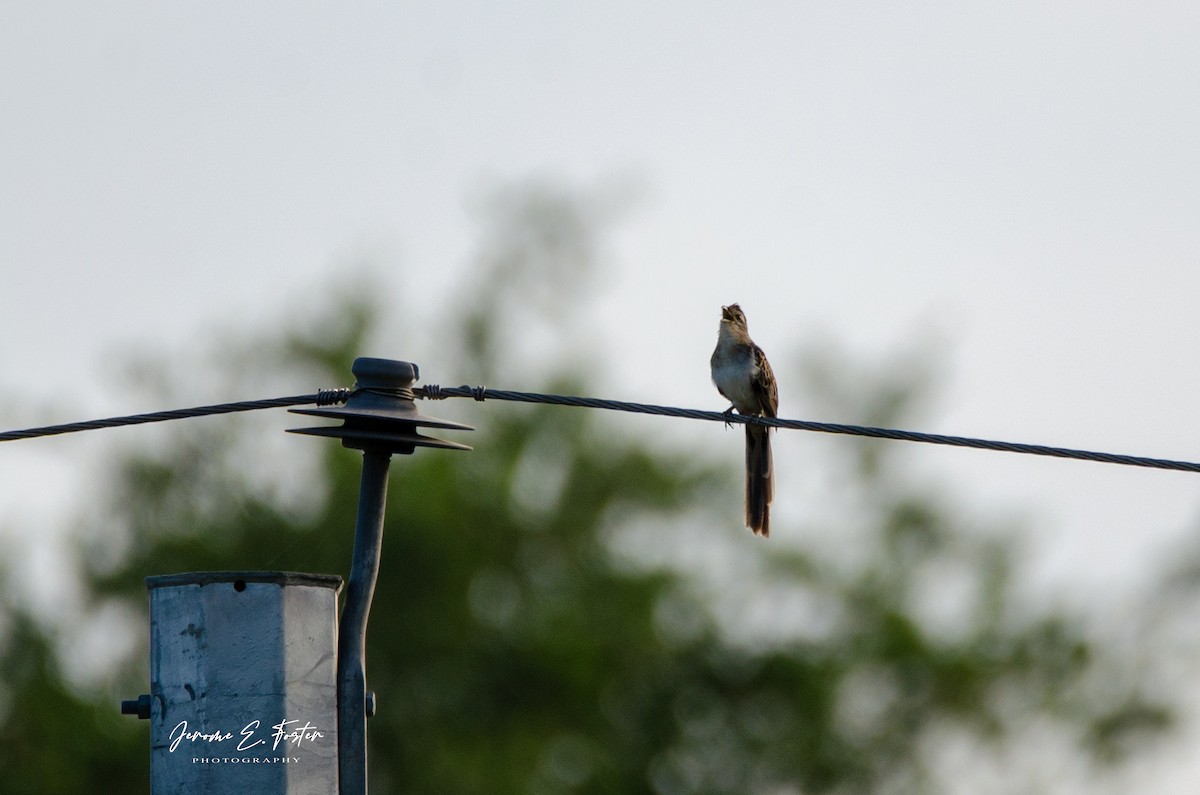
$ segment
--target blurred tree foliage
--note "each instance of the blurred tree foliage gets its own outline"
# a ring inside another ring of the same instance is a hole
[[[381,704],[370,724],[372,790],[390,793],[813,793],[962,791],[937,771],[937,746],[1003,747],[1034,718],[1051,721],[1097,764],[1118,755],[1136,735],[1166,729],[1171,715],[1143,696],[1134,659],[1089,641],[1075,617],[1050,609],[1033,613],[1013,593],[1014,549],[997,533],[966,531],[947,501],[905,479],[893,445],[844,441],[846,532],[862,553],[834,560],[787,538],[801,533],[780,523],[772,540],[762,544],[736,525],[740,454],[718,458],[698,449],[649,447],[616,418],[581,410],[488,404],[465,415],[425,403],[424,412],[476,422],[472,453],[426,451],[394,462],[382,568],[369,634],[368,679]],[[314,457],[299,490],[270,476],[281,462],[262,456],[257,419],[228,417],[172,424],[154,444],[124,449],[112,463],[107,506],[89,506],[94,532],[81,534],[81,571],[90,606],[126,604],[145,626],[145,575],[181,571],[264,568],[343,573],[348,569],[360,463],[356,454],[317,440],[287,437],[285,450]],[[68,686],[53,636],[10,601],[5,607],[0,675],[0,793],[142,792],[148,789],[147,725],[117,714],[117,701],[147,688],[145,637],[101,689]],[[440,348],[475,382],[520,364],[510,318],[554,328],[584,299],[604,233],[596,202],[551,188],[529,186],[500,196],[486,215],[474,292],[438,328]],[[269,369],[285,384],[344,383],[353,357],[364,352],[380,317],[367,291],[334,299],[322,320],[221,347],[222,365],[187,362],[190,377],[224,381],[240,396]],[[923,392],[921,369],[907,366],[846,376],[815,355],[807,359],[811,399],[853,406],[862,422],[896,424]],[[687,563],[704,544],[734,573],[760,627],[743,626]],[[589,383],[564,364],[519,387],[588,392]],[[676,566],[635,561],[637,548],[656,548],[659,562],[680,551]],[[938,606],[949,599],[954,621],[935,621]]]

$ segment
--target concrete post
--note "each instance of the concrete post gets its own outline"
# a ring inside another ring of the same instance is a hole
[[[337,684],[337,596],[343,580],[337,576],[278,572],[222,572],[148,576],[151,622],[151,690],[148,707],[151,724],[151,794],[232,795],[236,794],[336,795],[338,791]]]

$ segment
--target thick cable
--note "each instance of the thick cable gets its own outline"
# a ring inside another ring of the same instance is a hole
[[[570,406],[709,421],[758,425],[793,430],[847,435],[1070,459],[1175,471],[1200,472],[1200,463],[1025,443],[1009,442],[895,429],[811,421],[747,416],[730,413],[576,396],[491,389],[481,386],[446,387],[430,385],[412,389],[415,397],[436,400],[452,397]],[[220,404],[1,432],[0,442],[11,441],[93,430],[271,408],[310,404],[327,405],[344,402],[354,392],[348,388],[324,389],[314,394]]]
[[[101,429],[247,411],[318,403],[325,393],[294,396],[271,399],[228,403],[116,417],[56,425],[0,432],[0,441],[11,441]]]
[[[1032,444],[1010,442],[865,426],[749,416],[728,413],[583,397],[487,389],[483,387],[442,387],[435,385],[413,389],[416,396],[432,399],[452,397],[468,397],[477,400],[496,400],[573,406],[730,423],[752,424],[778,428],[952,446],[1177,471],[1200,472],[1200,463]]]

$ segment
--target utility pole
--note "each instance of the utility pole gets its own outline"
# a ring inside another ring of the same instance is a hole
[[[151,693],[122,703],[122,712],[151,720],[151,795],[185,792],[195,795],[228,795],[251,792],[261,795],[367,795],[367,720],[375,711],[375,696],[366,687],[366,629],[379,569],[391,455],[413,453],[417,447],[469,450],[465,445],[420,435],[418,428],[473,430],[470,426],[424,416],[416,409],[412,387],[420,375],[414,363],[361,357],[352,366],[357,384],[343,406],[291,409],[295,413],[343,421],[341,425],[299,429],[290,432],[341,439],[343,445],[364,453],[351,569],[339,623],[334,616],[341,577],[280,572],[197,573],[146,578],[151,596]]]

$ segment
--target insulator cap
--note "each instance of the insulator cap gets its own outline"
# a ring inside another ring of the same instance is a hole
[[[416,407],[412,386],[419,377],[419,369],[414,363],[377,358],[361,357],[353,362],[352,371],[356,378],[355,388],[343,406],[290,409],[292,413],[343,420],[343,425],[288,430],[293,433],[340,438],[345,447],[410,455],[417,447],[470,450],[469,446],[421,435],[416,430],[421,427],[461,430],[475,430],[472,426],[422,415]]]

